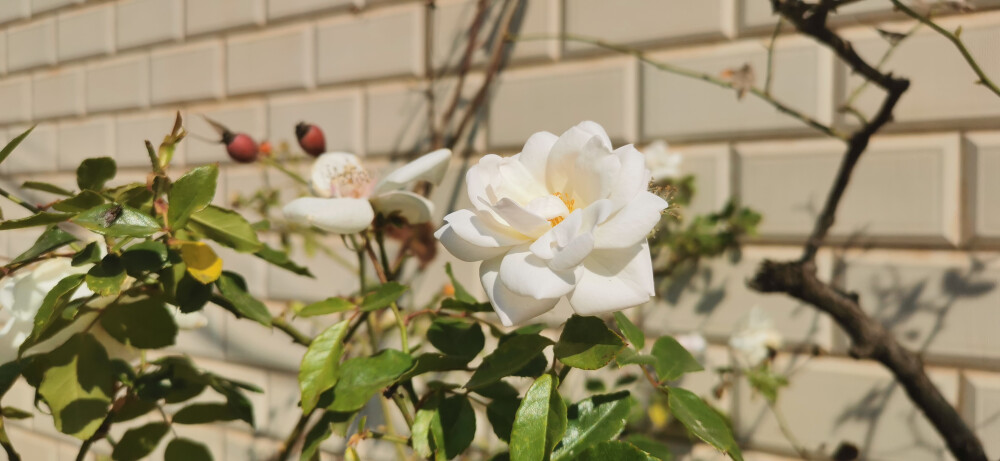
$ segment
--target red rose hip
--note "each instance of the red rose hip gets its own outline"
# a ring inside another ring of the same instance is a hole
[[[326,148],[325,137],[322,131],[318,126],[303,122],[299,122],[295,129],[297,139],[300,146],[307,154],[316,157],[326,152]]]

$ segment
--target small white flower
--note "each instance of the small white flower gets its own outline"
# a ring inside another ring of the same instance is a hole
[[[755,306],[742,321],[736,332],[730,339],[729,343],[735,354],[737,360],[743,368],[753,368],[768,358],[771,350],[776,350],[782,346],[782,336],[773,326],[771,319],[767,317],[759,307]]]
[[[520,154],[504,158],[488,154],[466,173],[467,189],[473,208],[456,211],[445,217],[446,224],[434,234],[453,255],[465,261],[482,261],[479,277],[494,308],[505,326],[521,323],[552,309],[564,295],[577,314],[590,315],[620,310],[646,303],[654,293],[652,264],[646,236],[658,222],[668,202],[646,190],[651,176],[641,153],[630,144],[614,151],[604,128],[593,122],[583,122],[558,137],[545,131],[531,135]]]
[[[697,332],[693,332],[676,336],[675,338],[681,346],[688,350],[688,351],[701,362],[707,349],[707,342],[703,335]]]
[[[0,330],[0,365],[16,359],[20,347],[32,331],[35,317],[45,297],[61,280],[70,275],[86,273],[93,265],[72,266],[69,258],[55,258],[22,269],[0,282],[0,310],[6,322]],[[64,328],[54,335],[25,351],[25,355],[29,355],[48,352],[58,347],[73,335],[87,329],[97,319],[98,311],[80,314],[72,324]],[[138,356],[136,351],[113,338],[97,324],[88,330],[107,350],[109,357],[130,361]],[[169,308],[180,328],[187,329],[199,328],[207,324],[207,318],[199,312],[182,315],[176,308]],[[73,295],[72,299],[86,298],[94,294],[83,284]],[[108,304],[111,298],[94,301],[95,305]]]
[[[681,165],[683,161],[683,156],[679,153],[670,150],[668,145],[665,141],[659,140],[647,145],[643,152],[646,160],[646,165],[651,171],[651,177],[654,182],[658,182],[665,179],[678,178],[681,174]]]
[[[417,194],[402,189],[418,181],[426,181],[436,185],[442,180],[451,157],[451,150],[441,149],[427,154],[394,171],[373,186],[371,177],[354,154],[339,152],[329,152],[319,156],[313,165],[310,180],[314,193],[319,197],[303,197],[286,204],[282,211],[288,219],[339,234],[353,234],[366,229],[371,223],[377,212],[387,215],[397,213],[411,224],[427,222],[433,213],[433,203]]]

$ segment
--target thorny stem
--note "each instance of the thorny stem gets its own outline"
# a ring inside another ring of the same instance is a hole
[[[844,111],[856,116],[863,125],[869,123],[866,117],[852,105],[870,84],[870,80],[865,80],[853,90],[840,109]],[[910,29],[899,39],[890,43],[890,45],[878,62],[875,67],[881,69],[888,61],[894,52],[903,41],[917,31],[923,24],[917,23]]]
[[[695,71],[667,63],[656,61],[648,57],[641,51],[636,49],[609,43],[599,39],[571,34],[561,35],[525,35],[509,38],[514,41],[559,40],[583,43],[634,56],[638,60],[663,71],[691,78],[698,79],[723,88],[735,90],[736,87],[734,83],[708,74]],[[778,110],[803,122],[813,128],[829,136],[847,141],[848,136],[835,128],[831,127],[771,96],[766,90],[758,87],[750,87],[747,92],[768,103]]]
[[[35,214],[41,213],[43,211],[41,209],[35,206],[12,194],[6,190],[0,187],[0,194],[4,197],[18,205],[30,211]]]
[[[922,15],[906,5],[899,0],[890,0],[896,8],[913,18],[928,26],[943,36],[952,43],[954,44],[979,79],[978,83],[986,87],[997,96],[1000,96],[1000,89],[985,73],[965,45],[959,36],[960,32],[953,33],[945,29],[936,23],[928,16]]]
[[[783,19],[779,18],[774,27],[767,49],[767,64],[765,82],[763,93],[770,96],[773,82],[773,59],[775,44],[784,23]]]
[[[272,326],[285,333],[295,342],[307,347],[312,343],[312,338],[302,332],[292,325],[285,319],[281,317],[276,317],[272,319]]]
[[[286,175],[293,180],[302,185],[309,187],[310,183],[300,175],[289,169],[279,162],[269,157],[262,157],[260,160],[262,164],[273,167]]]

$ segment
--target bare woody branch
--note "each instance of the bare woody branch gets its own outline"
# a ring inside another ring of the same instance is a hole
[[[909,81],[881,71],[860,57],[851,45],[827,26],[827,15],[839,3],[835,0],[823,0],[818,4],[797,0],[771,0],[774,11],[784,17],[802,33],[812,37],[832,50],[857,73],[884,89],[887,93],[876,115],[851,135],[837,175],[800,260],[791,262],[765,261],[749,283],[752,288],[765,293],[784,293],[810,304],[831,316],[852,339],[851,355],[856,358],[876,360],[890,370],[914,403],[923,413],[943,438],[952,454],[959,460],[983,461],[987,459],[980,441],[954,408],[943,396],[927,375],[919,356],[903,347],[888,330],[864,311],[856,295],[846,293],[820,280],[816,275],[815,256],[834,223],[837,209],[859,159],[866,149],[872,136],[891,120],[894,108],[909,86]]]

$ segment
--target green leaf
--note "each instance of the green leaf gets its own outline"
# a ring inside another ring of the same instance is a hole
[[[451,298],[444,298],[441,303],[441,308],[461,312],[468,312],[472,313],[481,312],[493,312],[493,308],[489,302],[485,302],[481,303],[477,302],[471,303],[461,301]]]
[[[463,303],[470,304],[478,304],[478,300],[467,291],[462,284],[458,282],[454,275],[450,262],[445,264],[445,270],[450,280],[455,292],[454,299]]]
[[[438,408],[443,437],[444,453],[447,459],[455,458],[467,449],[471,444],[475,436],[476,426],[475,413],[468,398],[463,395],[452,395],[442,400]]]
[[[166,305],[161,299],[153,298],[148,298],[126,304],[122,303],[114,303],[106,308],[100,318],[101,324],[108,334],[124,344],[143,349],[153,349],[166,347],[174,344],[178,332],[178,328]]]
[[[349,421],[353,413],[336,413],[327,411],[323,415],[306,435],[300,457],[300,461],[311,461],[315,458],[322,442],[331,436],[334,431],[334,427],[340,425]]]
[[[657,460],[662,461],[672,461],[674,457],[672,453],[665,445],[642,434],[632,434],[625,438],[625,441],[631,444],[650,455]]]
[[[21,376],[22,366],[22,361],[18,361],[14,360],[0,365],[0,397],[1,399],[13,385],[16,380]]]
[[[232,409],[228,403],[195,403],[186,406],[178,411],[173,417],[172,421],[177,424],[189,424],[193,425],[211,423],[221,421],[232,421],[238,419],[238,415],[232,411]]]
[[[58,348],[44,356],[44,370],[38,392],[48,405],[51,410],[56,429],[66,434],[85,440],[95,433],[108,413],[113,392],[113,379],[111,364],[106,352],[99,342],[89,334],[81,333],[73,336]]]
[[[682,388],[670,387],[668,391],[668,404],[671,414],[686,427],[689,431],[700,439],[719,450],[727,454],[735,461],[742,461],[742,455],[738,445],[735,440],[730,426],[724,417],[693,393]]]
[[[392,384],[413,366],[413,359],[407,354],[396,350],[388,349],[380,352],[370,357],[356,357],[346,361],[340,366],[340,378],[333,390],[334,401],[327,409],[336,412],[352,412],[360,409],[376,394],[384,388]]]
[[[89,289],[100,296],[114,296],[120,293],[122,284],[125,280],[126,275],[125,270],[118,255],[112,253],[104,257],[101,262],[91,267],[86,276],[86,283]]]
[[[656,358],[651,355],[641,354],[637,353],[634,349],[627,347],[619,352],[616,356],[616,362],[619,368],[623,367],[630,364],[647,365],[654,365],[656,362]]]
[[[161,440],[165,436],[169,430],[169,424],[162,422],[154,422],[126,431],[119,442],[116,444],[112,453],[112,459],[119,461],[136,461],[142,459],[154,451]]]
[[[344,298],[332,297],[325,300],[307,305],[298,310],[296,314],[301,317],[311,317],[343,312],[351,310],[358,306]]]
[[[53,184],[36,181],[26,181],[20,186],[24,189],[36,190],[38,191],[45,192],[57,195],[70,196],[74,195],[72,192]]]
[[[595,445],[584,452],[576,459],[582,461],[604,461],[608,460],[625,461],[656,461],[657,459],[639,448],[629,443],[621,441],[606,441]]]
[[[168,204],[167,223],[174,229],[184,228],[191,214],[202,210],[210,204],[215,195],[219,171],[217,165],[207,165],[192,170],[177,180],[172,186],[168,194]]]
[[[430,458],[433,454],[436,461],[445,459],[438,445],[444,445],[444,435],[438,408],[440,397],[436,394],[417,410],[411,432],[412,445],[415,452],[423,458]]]
[[[270,312],[264,304],[252,296],[247,291],[245,281],[238,274],[228,271],[224,271],[216,283],[223,297],[230,302],[235,312],[241,316],[256,321],[265,326],[270,326],[272,318]]]
[[[112,421],[117,423],[131,420],[149,413],[158,407],[158,403],[155,401],[144,400],[131,395],[124,400],[124,404],[121,405],[114,414]]]
[[[608,364],[625,345],[619,336],[609,329],[601,319],[591,316],[585,317],[573,315],[567,322],[554,349],[555,357],[565,364],[577,368],[589,370],[596,370]]]
[[[87,189],[95,191],[101,191],[104,187],[107,181],[114,178],[117,172],[117,167],[115,162],[111,157],[88,158],[82,162],[77,169],[77,185],[81,190]]]
[[[127,274],[133,277],[138,278],[148,273],[159,271],[168,261],[169,254],[166,245],[159,241],[143,241],[127,248],[121,255],[121,260]]]
[[[151,217],[134,208],[118,204],[109,203],[97,206],[81,213],[72,221],[85,228],[99,234],[114,237],[135,237],[140,238],[150,236],[161,230],[159,223]]]
[[[675,380],[681,377],[686,373],[705,370],[700,363],[692,356],[688,350],[681,345],[672,336],[662,336],[653,344],[652,354],[656,359],[654,366],[658,377],[661,382]]]
[[[395,282],[388,282],[379,286],[372,292],[366,295],[360,306],[361,310],[366,312],[381,309],[387,307],[398,299],[402,294],[408,290],[408,287]]]
[[[164,457],[164,461],[212,461],[213,457],[207,446],[199,442],[184,438],[175,438],[169,442],[165,450]]]
[[[611,440],[617,437],[625,427],[630,411],[629,393],[626,391],[613,394],[594,396],[575,404],[567,410],[568,424],[559,448],[552,456],[553,461],[575,459],[589,448],[599,443]]]
[[[773,403],[777,401],[778,395],[778,391],[789,384],[787,378],[779,374],[775,373],[768,367],[764,366],[752,369],[747,372],[747,377],[749,382],[752,387],[763,395],[769,402]]]
[[[406,380],[419,375],[430,372],[452,371],[457,370],[464,370],[467,368],[468,360],[461,357],[450,356],[434,353],[425,353],[415,357],[415,365],[402,376],[400,380]]]
[[[349,328],[349,320],[343,320],[325,330],[314,339],[303,356],[298,375],[298,380],[301,393],[301,404],[304,412],[310,412],[317,404],[322,393],[334,387],[339,377],[340,360],[343,353],[343,341]]]
[[[640,329],[623,314],[620,312],[615,312],[614,317],[619,328],[629,342],[638,350],[644,349],[645,344],[645,336],[641,329]]]
[[[516,413],[510,440],[510,460],[515,461],[540,461],[549,459],[552,450],[565,433],[567,425],[567,408],[558,393],[558,380],[545,373],[535,381],[527,392]]]
[[[262,249],[263,245],[259,240],[255,231],[245,219],[236,212],[209,205],[209,206],[191,215],[188,228],[197,233],[228,247],[232,248],[240,252],[254,253]]]
[[[23,353],[46,335],[49,329],[62,318],[62,311],[69,303],[76,290],[84,283],[85,274],[72,274],[62,279],[47,293],[35,315],[33,329],[31,333],[20,346],[19,351]]]
[[[101,250],[102,246],[98,241],[93,241],[88,244],[81,250],[72,257],[71,264],[75,267],[77,267],[89,264],[95,264],[102,260]]]
[[[11,419],[15,419],[19,420],[26,419],[33,417],[33,414],[27,411],[21,410],[17,408],[7,406],[9,407],[4,407],[0,410],[0,414],[4,418]]]
[[[488,404],[486,410],[486,414],[495,435],[501,440],[505,442],[509,442],[517,411],[522,400],[515,395],[514,397],[501,398],[495,399]]]
[[[547,338],[534,334],[516,335],[500,344],[494,352],[484,358],[481,364],[464,387],[470,389],[490,384],[500,379],[513,374],[532,361],[536,355],[553,343]]]
[[[485,344],[485,337],[479,323],[470,320],[451,317],[437,317],[429,328],[426,334],[429,341],[433,346],[442,352],[449,355],[466,358],[468,361],[475,357],[483,348]]]
[[[253,254],[257,257],[275,266],[280,267],[296,274],[308,277],[314,277],[308,268],[294,263],[286,252],[280,251],[272,248],[263,243],[261,249]]]
[[[23,140],[31,133],[35,126],[33,126],[10,141],[6,145],[0,152],[0,163],[2,163]]]
[[[70,213],[52,213],[42,212],[24,218],[4,221],[0,224],[0,231],[18,229],[39,226],[46,226],[52,224],[63,222],[74,216]]]
[[[23,253],[10,262],[10,264],[15,264],[31,260],[41,255],[52,251],[77,240],[74,236],[62,230],[56,226],[52,226],[45,230],[28,250]]]
[[[55,211],[77,213],[91,209],[105,203],[105,199],[95,191],[85,190],[76,195],[57,202],[52,207]]]

